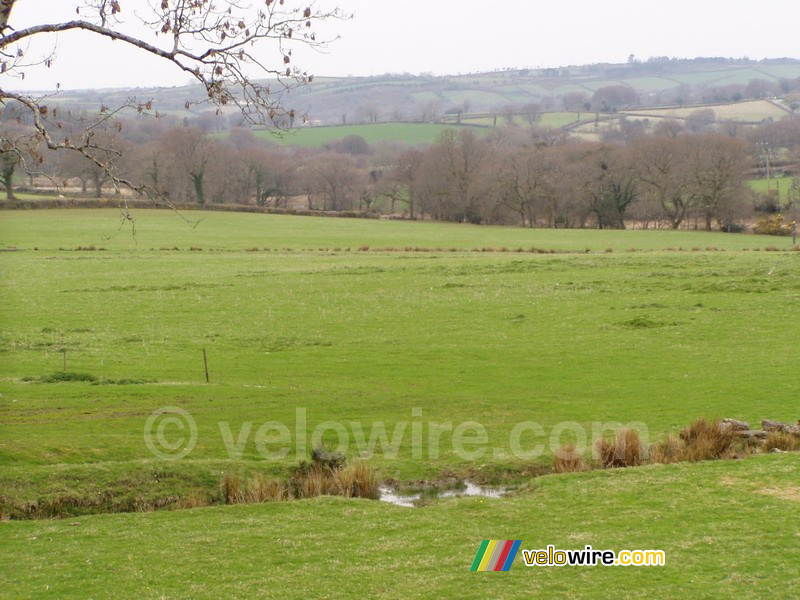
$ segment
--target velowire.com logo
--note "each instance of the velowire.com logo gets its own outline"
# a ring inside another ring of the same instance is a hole
[[[519,550],[521,544],[521,540],[483,540],[476,554],[469,571],[509,571]]]

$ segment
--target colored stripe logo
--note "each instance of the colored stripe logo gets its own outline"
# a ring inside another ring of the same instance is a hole
[[[469,571],[509,571],[517,554],[522,540],[483,540],[476,554]]]

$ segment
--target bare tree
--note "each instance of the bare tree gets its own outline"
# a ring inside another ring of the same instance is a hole
[[[343,154],[331,153],[317,159],[312,169],[312,176],[314,183],[314,191],[323,198],[323,210],[331,210],[336,211],[353,209],[356,189],[362,182],[362,175],[358,169],[353,158]]]
[[[405,152],[398,157],[393,166],[393,173],[391,178],[401,182],[406,187],[409,211],[409,215],[411,219],[415,219],[415,210],[416,206],[415,202],[419,175],[424,156],[421,151],[412,149]]]
[[[13,121],[3,121],[0,125],[0,163],[0,183],[6,189],[7,200],[16,200],[13,188],[14,178],[20,158],[13,141],[26,136],[27,132],[24,126]]]
[[[550,208],[551,200],[555,195],[554,186],[557,175],[557,165],[550,159],[547,148],[538,147],[506,148],[500,155],[494,179],[495,193],[499,202],[519,215],[522,226],[535,227],[537,220],[537,209],[542,208],[545,213]]]
[[[439,219],[453,221],[462,221],[478,223],[484,220],[483,205],[485,180],[481,176],[481,170],[484,166],[484,160],[489,152],[489,146],[467,129],[457,133],[453,130],[445,130],[426,154],[422,171],[424,186],[423,200],[429,212]]]
[[[310,81],[312,77],[292,63],[293,48],[302,45],[320,48],[328,42],[317,37],[316,29],[321,22],[344,17],[340,10],[324,11],[317,9],[313,3],[297,5],[293,0],[268,0],[253,4],[229,0],[153,0],[135,11],[127,10],[128,0],[75,0],[77,19],[53,23],[44,22],[29,27],[15,28],[13,22],[15,0],[0,0],[0,75],[4,78],[23,78],[29,69],[52,66],[55,56],[27,57],[31,40],[64,32],[74,32],[113,40],[170,63],[202,84],[207,94],[207,101],[219,107],[237,106],[246,122],[264,125],[284,126],[294,121],[296,112],[283,106],[284,92],[294,86]],[[84,122],[75,136],[62,136],[57,110],[48,107],[49,97],[9,90],[0,84],[0,100],[4,105],[16,100],[20,112],[31,121],[34,131],[26,142],[6,137],[0,138],[0,147],[10,147],[29,171],[41,160],[40,144],[52,150],[73,150],[106,171],[115,187],[122,185],[144,192],[149,190],[125,178],[113,168],[120,151],[102,148],[95,133],[126,108],[145,113],[153,108],[148,100],[131,98],[121,106],[105,107]],[[275,47],[275,61],[267,62],[257,52],[265,42]],[[144,36],[133,33],[144,25],[152,35]],[[277,82],[276,87],[261,82],[265,77]]]
[[[517,107],[513,105],[510,104],[502,106],[499,111],[503,118],[507,126],[513,126],[515,123],[515,118],[519,111]]]
[[[671,227],[677,230],[695,204],[695,200],[689,189],[689,177],[687,161],[687,150],[686,136],[675,138],[654,137],[637,140],[633,146],[637,173],[647,195],[655,200],[660,206]]]
[[[217,143],[206,136],[201,130],[194,128],[177,128],[167,131],[161,143],[162,152],[168,158],[165,162],[169,168],[169,175],[162,178],[162,187],[157,190],[160,195],[173,199],[196,202],[201,205],[205,204],[207,199],[206,190],[206,176],[209,165],[213,159],[222,153],[217,149]]]
[[[582,172],[577,182],[581,191],[590,213],[595,215],[598,229],[624,229],[626,212],[637,198],[637,178],[627,159],[625,148],[603,144],[594,146],[586,144]]]
[[[67,177],[77,177],[81,182],[82,192],[87,193],[87,184],[92,183],[94,198],[102,198],[102,187],[114,177],[119,177],[118,170],[120,163],[114,158],[123,156],[131,145],[119,136],[107,131],[97,131],[94,135],[94,147],[87,149],[85,153],[77,153],[73,152],[61,154],[61,174]]]
[[[521,113],[527,121],[530,127],[533,127],[541,117],[542,109],[541,105],[537,103],[527,103],[521,107]]]
[[[735,211],[730,210],[745,194],[745,174],[749,165],[745,143],[719,134],[697,136],[693,141],[693,148],[690,156],[689,167],[693,193],[703,217],[706,231],[712,231],[712,222],[715,218],[721,227],[730,224],[731,218],[735,216]]]

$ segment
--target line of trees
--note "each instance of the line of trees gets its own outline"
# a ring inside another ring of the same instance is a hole
[[[170,203],[188,205],[252,204],[271,209],[383,212],[406,218],[537,227],[601,228],[648,227],[694,227],[736,230],[759,210],[792,209],[755,196],[747,184],[759,164],[759,153],[766,145],[789,173],[800,160],[800,119],[792,118],[729,132],[694,133],[679,126],[657,129],[651,134],[638,130],[609,132],[603,142],[588,142],[563,131],[532,126],[497,128],[481,138],[468,128],[447,130],[428,148],[386,143],[371,146],[358,136],[351,136],[317,149],[288,148],[258,137],[249,129],[236,129],[227,136],[211,135],[198,128],[181,126],[179,121],[140,116],[94,132],[96,160],[77,153],[42,152],[37,168],[59,184],[79,185],[85,196],[108,194],[109,172],[158,191]],[[18,154],[0,150],[0,181],[12,199]],[[24,134],[25,122],[9,118],[1,123],[6,138]],[[69,136],[68,121],[60,133]]]

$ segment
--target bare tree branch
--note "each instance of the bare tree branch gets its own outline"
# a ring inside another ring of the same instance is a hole
[[[71,31],[121,42],[174,65],[179,70],[189,74],[205,87],[208,101],[220,107],[233,106],[240,110],[244,122],[281,128],[291,126],[297,116],[295,111],[282,106],[282,91],[310,81],[312,77],[292,63],[292,47],[298,45],[320,49],[329,43],[316,37],[315,26],[327,20],[347,18],[339,9],[320,11],[313,1],[299,6],[291,0],[267,0],[254,4],[233,0],[152,0],[144,14],[133,13],[132,21],[148,27],[154,35],[153,41],[125,31],[126,0],[85,0],[76,6],[77,19],[53,23],[41,23],[17,29],[12,26],[14,0],[0,0],[0,76],[24,78],[26,70],[41,64],[49,68],[55,59],[52,54],[37,62],[25,62],[31,40]],[[94,135],[124,110],[149,111],[153,104],[132,98],[115,108],[102,107],[99,114],[83,125],[83,130],[76,135],[60,137],[57,133],[63,125],[51,119],[56,111],[48,108],[46,98],[11,90],[0,83],[0,107],[15,101],[30,114],[31,133],[23,148],[20,139],[0,135],[0,144],[13,152],[27,168],[26,154],[41,162],[37,147],[40,143],[50,150],[66,150],[76,152],[107,173],[116,190],[123,186],[163,204],[170,205],[155,189],[121,176],[115,164],[121,153]],[[275,65],[271,66],[256,53],[263,44],[272,45],[275,55]],[[257,76],[277,81],[277,91],[253,78]]]

